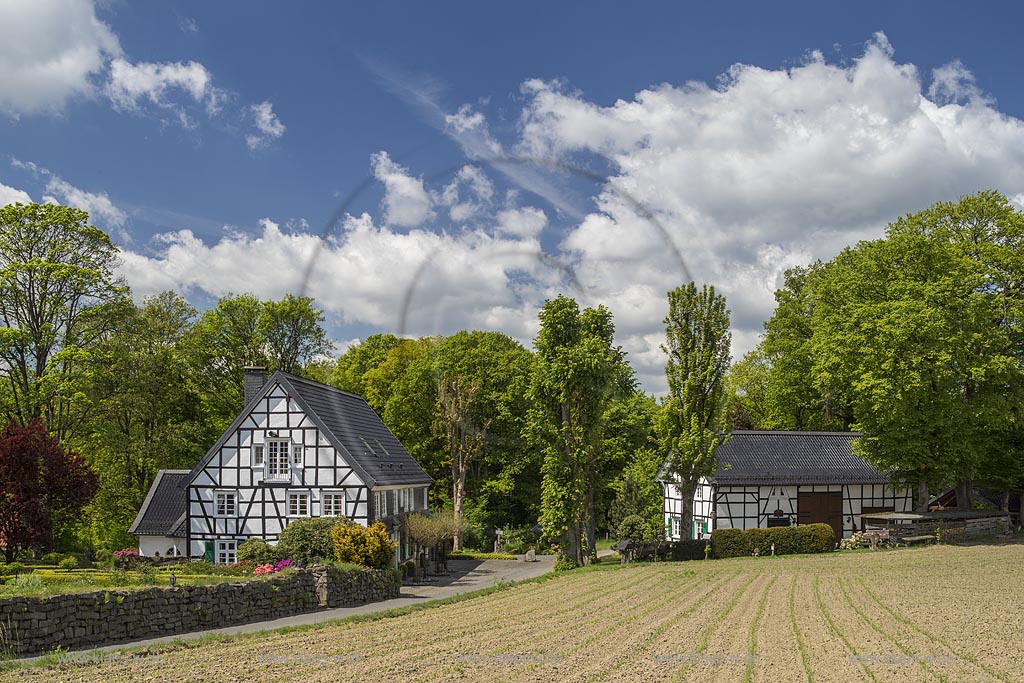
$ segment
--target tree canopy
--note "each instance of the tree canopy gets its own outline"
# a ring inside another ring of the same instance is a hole
[[[87,212],[53,204],[13,204],[0,208],[0,372],[9,392],[3,408],[6,417],[24,425],[37,418],[44,419],[48,428],[62,439],[74,434],[80,426],[87,407],[78,399],[94,345],[111,332],[129,303],[125,284],[114,274],[118,251],[104,232],[88,223]]]
[[[724,296],[717,294],[713,286],[704,285],[698,292],[694,281],[668,292],[669,310],[665,319],[666,343],[662,348],[669,355],[665,370],[669,391],[662,414],[660,433],[668,456],[667,469],[675,478],[682,497],[682,523],[684,530],[691,527],[693,494],[701,477],[712,476],[715,471],[715,451],[724,438],[727,427],[727,403],[725,397],[725,376],[731,358],[730,349],[729,315]]]

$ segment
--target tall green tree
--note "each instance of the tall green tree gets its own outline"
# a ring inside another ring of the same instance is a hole
[[[522,436],[531,354],[521,344],[501,333],[480,331],[462,332],[437,340],[432,352],[432,364],[438,389],[437,424],[443,433],[453,431],[469,445],[479,445],[478,451],[465,447],[453,453],[450,445],[447,457],[450,473],[453,505],[458,516],[461,498],[467,520],[476,526],[496,527],[521,525],[535,522],[539,495],[539,461],[536,450],[529,447]],[[460,420],[449,412],[450,408],[460,404],[465,406]]]
[[[824,270],[824,264],[817,262],[808,267],[797,267],[786,271],[783,286],[775,292],[776,309],[765,325],[765,331],[759,350],[763,355],[768,370],[764,409],[763,427],[767,429],[800,430],[848,430],[853,417],[845,385],[829,381],[815,374],[814,338],[813,319],[817,298],[815,290]]]
[[[856,445],[867,458],[919,488],[919,508],[927,505],[929,488],[957,482],[959,504],[970,506],[970,480],[993,465],[993,454],[1004,454],[1013,437],[1005,428],[1021,400],[1022,302],[1024,295],[1024,219],[1001,194],[984,192],[903,217],[888,226],[885,238],[862,243],[841,253],[826,269],[817,288],[818,298],[814,316],[815,374],[822,379],[848,385],[852,394],[857,428],[865,434]]]
[[[330,342],[323,327],[324,313],[316,308],[311,297],[297,297],[288,293],[282,300],[265,302],[260,313],[257,328],[264,341],[271,368],[294,374],[301,374],[304,364],[326,353],[330,348]]]
[[[96,547],[114,551],[134,543],[127,530],[141,505],[158,470],[165,468],[191,468],[217,436],[216,421],[204,413],[199,394],[189,381],[189,359],[182,341],[189,333],[197,312],[180,295],[165,292],[148,298],[128,316],[114,333],[97,345],[95,353],[98,362],[91,376],[90,391],[96,408],[86,435],[77,441],[79,449],[99,475],[99,492],[86,510],[89,523],[89,542]]]
[[[250,294],[230,295],[220,298],[216,306],[204,312],[183,341],[190,361],[192,386],[202,395],[206,408],[226,426],[243,404],[244,366],[255,365],[302,375],[306,363],[329,350],[329,341],[323,327],[323,313],[316,308],[311,298],[287,295],[280,301],[263,301]]]
[[[729,313],[724,296],[716,293],[714,287],[704,286],[698,291],[694,282],[668,292],[669,310],[665,319],[666,341],[662,348],[668,355],[666,374],[669,391],[664,406],[660,431],[665,450],[668,454],[667,470],[675,479],[682,498],[681,522],[686,529],[692,528],[694,494],[701,478],[713,475],[715,470],[715,451],[724,438],[728,426],[725,390],[725,377],[730,361]]]
[[[602,447],[604,476],[598,499],[600,528],[615,535],[623,519],[631,515],[637,515],[644,519],[653,536],[663,537],[664,521],[662,488],[657,481],[659,472],[665,460],[658,438],[657,429],[660,408],[653,397],[637,391],[615,400],[606,413],[607,424]]]
[[[259,327],[262,303],[255,295],[229,295],[219,298],[217,305],[202,314],[183,341],[189,361],[191,387],[201,395],[205,409],[226,427],[244,404],[244,367],[249,366],[269,366],[269,360]]]
[[[430,491],[430,504],[436,508],[451,504],[450,477],[446,463],[444,442],[434,430],[437,401],[437,384],[433,366],[433,349],[438,340],[433,338],[406,339],[388,352],[384,360],[364,375],[363,382],[366,400],[426,472],[436,480]]]
[[[595,547],[595,496],[598,482],[600,450],[605,424],[604,416],[610,401],[622,388],[625,364],[621,350],[613,346],[614,327],[611,313],[604,307],[580,310],[576,300],[563,296],[546,302],[539,315],[541,327],[535,342],[536,355],[528,394],[531,402],[526,429],[527,437],[543,451],[541,521],[546,536],[559,539],[562,562],[572,566],[588,564]]]
[[[364,396],[366,392],[364,378],[369,371],[375,369],[384,361],[391,350],[402,343],[402,339],[390,334],[374,334],[347,349],[345,353],[338,358],[329,382],[338,388]]]
[[[88,223],[88,213],[77,209],[50,204],[14,204],[0,208],[0,377],[9,390],[5,416],[24,424],[41,417],[53,434],[63,441],[76,432],[88,411],[88,404],[82,401],[82,378],[89,368],[91,347],[110,332],[129,303],[123,282],[114,274],[118,251],[104,232]]]
[[[731,366],[726,375],[726,390],[728,403],[729,422],[732,429],[772,429],[773,421],[770,414],[769,389],[772,368],[763,349],[759,346],[745,354],[742,359]]]

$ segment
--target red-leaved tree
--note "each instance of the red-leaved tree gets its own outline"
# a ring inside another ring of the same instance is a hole
[[[0,433],[0,544],[4,549],[5,562],[11,563],[20,549],[32,548],[41,551],[52,546],[55,523],[72,519],[91,500],[98,487],[97,475],[79,455],[64,450],[55,438],[50,435],[41,421],[34,420],[25,426],[11,422]]]

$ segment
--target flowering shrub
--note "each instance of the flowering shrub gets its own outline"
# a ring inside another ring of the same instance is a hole
[[[397,545],[390,537],[383,523],[379,521],[367,528],[352,523],[335,526],[332,530],[335,556],[340,562],[347,562],[371,568],[386,568],[390,562]]]
[[[118,559],[124,559],[132,557],[139,557],[140,555],[139,550],[134,548],[128,548],[120,550],[114,552],[113,556]]]
[[[281,572],[294,566],[291,560],[286,558],[281,560],[274,564],[269,563],[257,564],[253,571],[253,576],[261,576]]]

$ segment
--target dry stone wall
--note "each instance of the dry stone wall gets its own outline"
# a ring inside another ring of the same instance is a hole
[[[252,622],[270,620],[316,610],[383,600],[399,596],[399,582],[392,571],[343,571],[333,567],[312,567],[269,579],[207,586],[160,587],[137,590],[112,590],[42,597],[14,597],[0,600],[0,648],[10,655],[20,657],[44,654],[58,648],[75,650]]]

